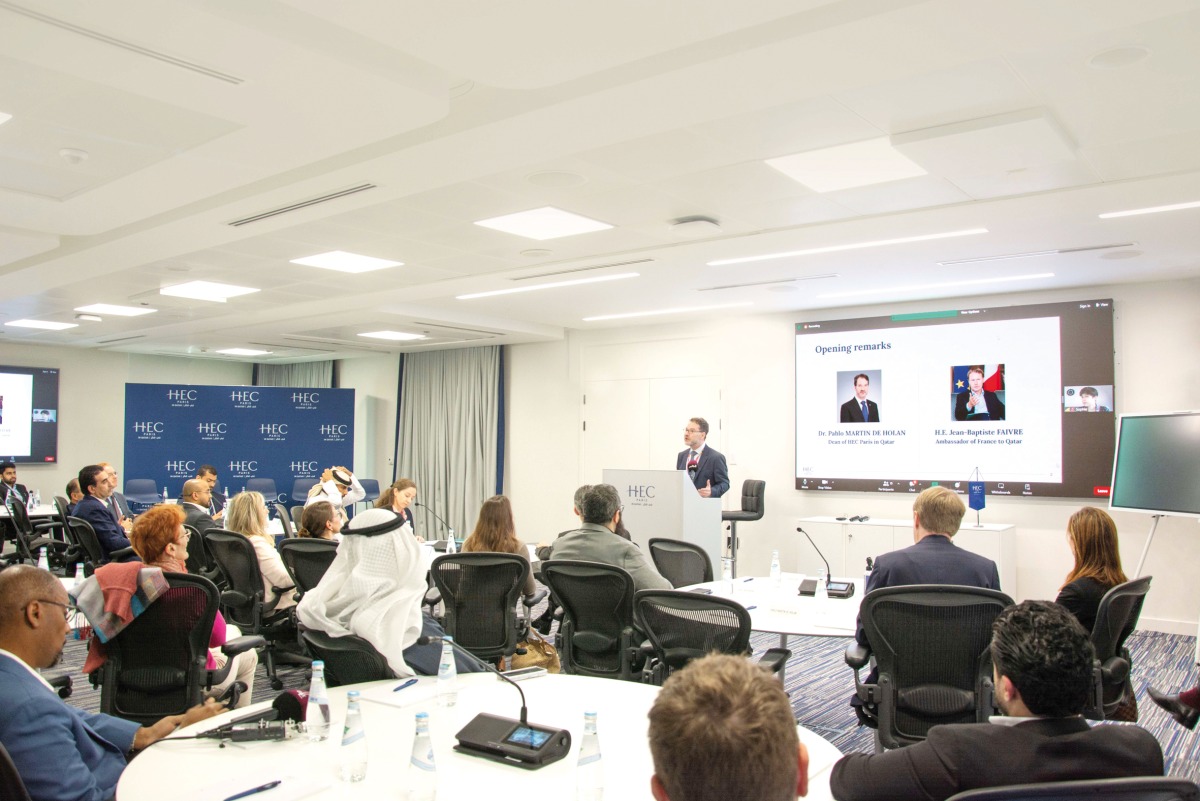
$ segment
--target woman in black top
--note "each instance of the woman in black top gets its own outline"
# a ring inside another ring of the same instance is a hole
[[[1067,575],[1056,601],[1070,611],[1090,633],[1094,626],[1098,607],[1105,593],[1113,587],[1128,581],[1121,567],[1116,524],[1108,513],[1095,507],[1083,507],[1071,516],[1067,527],[1068,539],[1075,562],[1073,569]]]

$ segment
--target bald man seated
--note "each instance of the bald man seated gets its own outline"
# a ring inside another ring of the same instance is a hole
[[[102,713],[88,713],[65,703],[36,670],[59,664],[74,609],[61,582],[45,570],[20,564],[0,571],[0,711],[0,741],[8,752],[33,801],[100,801],[114,797],[117,782],[131,752],[143,749],[179,728],[220,713],[224,708],[211,699],[181,715],[167,716],[148,728]]]

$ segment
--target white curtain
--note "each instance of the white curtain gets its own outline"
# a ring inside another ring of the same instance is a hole
[[[396,453],[396,477],[411,478],[417,485],[419,502],[429,507],[453,527],[460,540],[472,531],[482,502],[497,493],[502,411],[502,352],[499,346],[409,354],[403,357]],[[418,533],[429,540],[446,538],[446,528],[423,509],[416,509]]]
[[[314,388],[334,388],[334,361],[329,361],[287,364],[255,364],[253,385],[260,386]]]

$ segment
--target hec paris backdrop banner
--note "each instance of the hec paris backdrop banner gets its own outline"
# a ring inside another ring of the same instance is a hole
[[[289,496],[295,479],[317,479],[325,468],[339,464],[353,469],[354,389],[348,389],[142,384],[126,383],[123,480],[152,478],[161,493],[165,487],[170,497],[179,497],[183,482],[194,476],[198,465],[210,464],[218,468],[218,487],[236,495],[250,478],[273,478],[281,503],[293,503]]]

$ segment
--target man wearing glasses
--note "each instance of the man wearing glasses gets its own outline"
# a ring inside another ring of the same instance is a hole
[[[705,418],[695,417],[690,419],[684,430],[686,449],[678,454],[676,470],[686,470],[701,497],[720,498],[730,487],[726,459],[722,454],[707,446],[705,441],[710,427]]]
[[[0,570],[0,710],[0,741],[7,750],[33,801],[70,800],[98,801],[112,797],[129,753],[143,749],[177,729],[224,711],[222,706],[211,700],[181,715],[167,716],[148,728],[101,713],[89,713],[65,704],[36,670],[51,667],[59,663],[75,611],[61,582],[46,571],[24,564]]]

